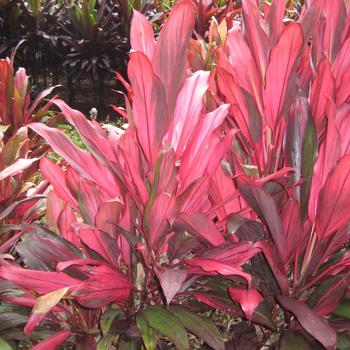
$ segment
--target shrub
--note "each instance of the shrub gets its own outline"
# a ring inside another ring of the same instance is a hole
[[[130,34],[132,50],[128,67],[129,86],[125,110],[119,110],[129,123],[126,129],[109,126],[107,130],[58,99],[52,101],[78,133],[86,148],[79,148],[59,130],[36,122],[28,126],[46,140],[64,160],[60,166],[44,157],[39,161],[43,177],[52,185],[47,200],[47,221],[45,226],[31,225],[13,249],[17,261],[0,260],[0,290],[5,309],[15,305],[23,307],[16,324],[32,342],[50,336],[36,345],[36,349],[77,344],[85,348],[158,349],[168,339],[179,349],[191,349],[187,333],[191,333],[214,349],[225,349],[222,336],[212,321],[203,316],[204,304],[231,316],[249,320],[262,329],[261,345],[273,342],[282,349],[341,348],[350,340],[348,335],[349,237],[350,160],[347,129],[350,91],[346,83],[350,65],[347,9],[341,0],[330,3],[320,0],[306,4],[297,22],[284,21],[286,6],[284,1],[274,1],[259,8],[253,0],[242,1],[242,19],[212,21],[207,42],[193,37],[197,11],[190,0],[183,0],[174,7],[155,41],[152,27],[142,14],[134,12]],[[17,332],[0,335],[7,340],[20,339]]]

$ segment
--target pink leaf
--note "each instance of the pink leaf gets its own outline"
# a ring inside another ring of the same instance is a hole
[[[285,0],[273,0],[267,17],[268,33],[271,40],[272,45],[274,45],[277,41],[280,35],[283,30],[284,26],[283,20],[286,7],[286,4]]]
[[[155,47],[154,32],[151,24],[144,15],[137,11],[133,9],[133,15],[130,30],[130,43],[133,50],[142,52],[152,61],[153,54]]]
[[[198,71],[189,78],[187,78],[178,96],[173,120],[167,135],[168,141],[176,152],[178,158],[183,154],[192,131],[197,125],[203,105],[203,96],[209,85],[209,72]]]
[[[33,350],[56,350],[58,346],[64,343],[70,335],[70,331],[68,330],[63,330],[55,334],[40,342],[31,349]]]
[[[32,164],[38,160],[37,158],[29,159],[25,159],[19,158],[21,159],[18,159],[12,164],[7,167],[1,171],[0,172],[0,181],[2,181],[8,177],[17,175],[21,173],[25,170],[29,168]]]
[[[165,94],[170,118],[172,118],[178,94],[185,78],[186,66],[186,52],[193,30],[195,18],[195,13],[192,1],[188,0],[182,0],[172,10],[165,24],[160,32],[153,58],[153,65],[155,74],[162,80],[165,90]]]
[[[254,289],[243,289],[231,287],[229,289],[229,293],[233,301],[238,302],[241,306],[245,314],[250,321],[256,308],[260,303],[263,299],[259,292]]]
[[[61,167],[44,157],[40,161],[40,170],[42,173],[43,177],[49,181],[51,185],[53,185],[58,196],[62,199],[71,204],[75,207],[77,207],[77,200],[72,194],[66,183],[65,175]]]
[[[67,136],[57,129],[47,127],[46,125],[39,123],[32,123],[28,126],[41,136],[46,139],[55,152],[59,154],[81,175],[97,184],[113,197],[118,193],[118,188],[114,177],[110,171],[99,162],[89,153],[80,149],[73,144]]]
[[[251,49],[254,58],[255,58],[257,67],[259,69],[262,80],[264,80],[265,76],[266,69],[268,64],[268,59],[270,51],[270,45],[269,39],[266,34],[262,26],[263,21],[260,14],[260,10],[257,5],[256,1],[251,0],[247,0],[242,2],[242,14],[244,29],[244,34],[247,41]]]
[[[117,265],[118,260],[119,256],[119,249],[117,244],[116,239],[108,235],[108,234],[95,229],[83,228],[79,230],[79,234],[81,241],[87,245],[87,246],[113,265]]]
[[[154,73],[149,59],[143,54],[139,52],[130,53],[130,61],[128,67],[128,72],[129,78],[133,87],[134,96],[133,101],[133,108],[135,124],[138,138],[146,158],[152,167],[154,165],[158,156],[163,137],[169,126],[169,118],[165,98],[164,88],[162,83]]]
[[[172,268],[155,267],[155,271],[157,276],[159,280],[164,294],[168,304],[170,303],[182,286],[183,282],[185,281],[187,276],[187,272],[185,271]]]
[[[93,123],[88,120],[82,113],[69,107],[65,102],[59,99],[54,99],[53,103],[59,107],[64,115],[67,121],[74,126],[84,142],[92,153],[98,158],[101,162],[106,163],[106,159],[110,161],[116,161],[116,157],[115,148],[113,144],[102,131],[96,128]]]
[[[263,111],[262,102],[262,78],[259,72],[247,42],[244,40],[242,32],[238,30],[233,30],[229,32],[226,42],[229,60],[235,73],[240,86],[248,92],[255,100],[259,109],[260,113]],[[249,66],[249,69],[242,69],[245,65]],[[227,67],[223,66],[223,69],[227,70]]]
[[[329,99],[333,99],[335,95],[335,80],[332,74],[331,69],[331,65],[328,59],[324,58],[320,63],[317,68],[316,77],[312,84],[311,88],[310,97],[310,101],[312,113],[316,126],[317,132],[319,134],[324,126],[324,119],[326,112],[326,105]]]

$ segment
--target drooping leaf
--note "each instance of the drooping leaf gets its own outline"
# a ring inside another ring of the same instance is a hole
[[[304,304],[294,299],[285,296],[279,295],[277,299],[281,306],[290,312],[294,314],[303,328],[322,344],[325,348],[330,350],[335,348],[336,342],[337,341],[336,332],[329,326],[327,322],[323,317],[318,315],[308,307]]]
[[[212,348],[216,350],[224,350],[225,346],[221,335],[218,329],[215,325],[211,320],[204,317],[198,315],[182,307],[178,306],[171,306],[170,310],[181,322],[190,332],[194,334],[199,338],[203,340]]]
[[[341,317],[345,318],[350,319],[350,300],[344,300],[339,304],[333,312],[333,314],[334,314]]]
[[[198,236],[210,243],[213,246],[218,246],[226,242],[222,234],[216,227],[214,223],[210,220],[202,213],[196,213],[190,214],[182,213],[177,215],[172,226],[174,230],[179,231],[186,230],[197,236]]]
[[[69,330],[63,330],[55,334],[40,342],[31,349],[33,350],[53,350],[57,349],[57,347],[65,342],[71,334]]]
[[[272,237],[276,246],[278,253],[282,260],[282,261],[286,261],[286,252],[285,248],[286,244],[286,238],[283,232],[283,228],[276,204],[270,194],[262,188],[257,186],[243,177],[237,178],[237,181],[239,190],[243,197],[256,212],[269,228]]]
[[[91,154],[75,146],[72,141],[58,129],[50,128],[43,124],[39,123],[32,123],[28,126],[31,128],[37,133],[46,139],[55,152],[59,154],[80,174],[89,180],[97,184],[113,197],[116,195],[116,190],[118,187],[115,179],[110,171],[93,157]]]
[[[32,290],[40,294],[47,294],[53,291],[61,288],[74,286],[80,283],[80,280],[69,276],[61,272],[53,272],[41,271],[26,269],[10,264],[6,262],[1,262],[0,269],[0,277],[13,282],[27,289]]]
[[[257,307],[261,302],[263,299],[259,292],[254,289],[243,289],[231,287],[229,289],[229,293],[233,301],[234,301],[240,304],[245,314],[250,321],[252,317],[254,312]]]
[[[57,305],[60,301],[69,291],[69,287],[64,287],[66,288],[59,289],[51,292],[45,295],[40,297],[36,300],[32,310],[32,312],[26,325],[23,332],[27,335],[30,335],[38,324],[43,320],[46,315],[53,307]]]
[[[182,286],[183,282],[185,281],[187,276],[187,272],[183,270],[167,268],[160,267],[156,267],[155,270],[157,276],[159,280],[164,294],[167,302],[169,304],[175,296]]]
[[[151,327],[158,331],[164,336],[169,337],[174,343],[176,347],[180,350],[189,350],[190,348],[188,339],[186,331],[182,324],[180,320],[167,310],[157,306],[148,307],[148,308],[144,310],[144,316],[147,321]]]
[[[2,338],[0,336],[0,348],[3,350],[11,350],[13,349],[9,343]]]
[[[312,350],[311,346],[310,345],[305,338],[301,334],[290,332],[285,332],[282,336],[280,346],[280,350],[292,350],[296,349],[305,350]]]
[[[1,171],[0,172],[0,181],[2,181],[7,178],[11,176],[14,176],[21,173],[28,168],[35,162],[39,159],[35,158],[31,159],[25,159],[22,158],[18,159],[12,164],[7,167]]]
[[[146,349],[147,350],[156,350],[156,347],[158,338],[156,333],[154,329],[151,328],[147,322],[142,314],[138,313],[136,316],[136,323],[139,330],[141,334],[144,345]]]

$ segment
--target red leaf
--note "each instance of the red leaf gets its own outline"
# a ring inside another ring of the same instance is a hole
[[[63,273],[59,272],[54,272],[40,271],[21,268],[4,262],[0,262],[0,277],[16,284],[27,289],[32,290],[40,294],[46,294],[58,289],[66,287],[71,287],[77,285],[82,281],[71,277]]]
[[[93,309],[102,307],[114,302],[119,303],[125,301],[129,296],[131,292],[131,284],[125,275],[110,267],[105,265],[101,265],[89,269],[91,277],[85,280],[73,289],[72,294],[82,306]]]
[[[70,335],[70,331],[66,330],[63,330],[55,334],[40,342],[31,349],[33,350],[56,350],[58,346],[64,343]]]
[[[243,289],[230,287],[229,289],[229,293],[233,301],[238,302],[241,306],[245,314],[250,321],[256,308],[260,303],[263,299],[261,295],[254,289]]]
[[[232,266],[231,264],[225,263],[220,262],[213,259],[192,258],[186,261],[188,265],[197,268],[195,269],[190,269],[189,272],[195,274],[201,274],[200,271],[201,270],[210,274],[208,275],[215,275],[219,274],[224,276],[228,276],[235,275],[243,277],[247,281],[249,288],[252,281],[252,277],[247,273],[245,273],[241,267],[237,266]]]
[[[239,190],[244,198],[265,223],[269,229],[278,253],[282,261],[286,263],[287,257],[287,252],[285,248],[287,243],[280,217],[278,212],[277,207],[273,199],[269,193],[262,188],[258,187],[247,179],[243,177],[239,177],[237,180]]]
[[[338,163],[332,168],[320,193],[315,224],[316,222],[316,230],[317,234],[320,239],[325,238],[349,222],[350,218],[350,154],[340,159]]]
[[[226,242],[225,241],[223,234],[216,228],[215,224],[202,213],[195,213],[191,214],[185,213],[181,213],[175,217],[173,225],[172,225],[174,230],[186,230],[191,233],[195,235],[200,237],[208,242],[213,246],[218,246]]]
[[[214,130],[222,124],[226,116],[229,105],[221,105],[220,107],[202,117],[198,125],[194,131],[189,141],[182,159],[180,167],[179,176],[181,192],[185,190],[192,182],[204,175],[209,165],[212,160],[210,156],[211,152],[215,153],[218,151],[219,143],[217,139],[215,141]]]
[[[267,121],[271,129],[274,130],[277,122],[282,112],[286,96],[288,92],[291,81],[295,78],[294,73],[296,69],[296,64],[301,53],[301,51],[304,45],[303,33],[301,27],[298,23],[292,23],[285,28],[276,46],[272,49],[270,61],[266,73],[266,84],[264,94],[264,102]]]
[[[319,200],[319,194],[324,185],[328,175],[333,166],[336,164],[341,155],[341,146],[340,142],[335,142],[335,140],[340,140],[339,133],[334,123],[335,113],[335,107],[333,102],[329,100],[327,106],[328,123],[327,128],[326,140],[321,144],[318,156],[315,163],[313,171],[310,192],[308,211],[310,220],[314,220],[318,202]]]
[[[280,295],[276,298],[281,305],[281,306],[295,315],[302,327],[322,344],[325,348],[330,350],[335,349],[337,339],[336,332],[329,326],[324,318],[318,315],[307,306],[304,304],[294,299]]]
[[[299,202],[294,199],[289,199],[283,208],[281,215],[281,219],[283,227],[283,231],[285,232],[286,236],[287,243],[285,248],[287,251],[287,257],[289,258],[294,252],[297,246],[301,246],[304,240],[303,233],[303,228],[299,213]]]
[[[113,265],[116,266],[118,261],[119,255],[119,250],[116,239],[101,231],[95,229],[83,228],[79,230],[79,234],[81,241],[87,245],[91,249],[97,253]]]
[[[321,29],[324,33],[322,37],[324,38],[322,50],[322,54],[326,52],[331,62],[333,62],[339,50],[341,43],[343,29],[344,29],[348,19],[346,10],[344,2],[341,0],[335,0],[331,2],[327,1],[323,7],[323,14],[326,19],[324,22],[324,27]]]

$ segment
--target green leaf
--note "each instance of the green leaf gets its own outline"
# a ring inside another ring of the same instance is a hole
[[[28,319],[28,317],[24,315],[19,314],[12,311],[8,311],[10,312],[2,312],[0,315],[0,332],[16,329],[14,328],[18,326],[23,326],[27,323]],[[0,349],[2,349],[1,346]]]
[[[137,341],[137,340],[131,338],[123,337],[121,338],[120,339],[118,345],[118,350],[140,350],[140,347]]]
[[[350,336],[346,333],[348,332],[337,333],[337,350],[349,350],[350,348]]]
[[[109,332],[112,324],[115,319],[116,318],[121,315],[121,313],[120,309],[111,309],[107,311],[102,315],[100,325],[103,336],[107,335]]]
[[[7,342],[2,338],[0,338],[0,349],[3,350],[12,350],[12,348],[8,342]]]
[[[108,334],[102,338],[98,343],[97,346],[97,350],[108,350],[113,348],[113,344],[115,340],[116,336],[114,335]]]
[[[158,331],[164,336],[169,337],[174,343],[176,347],[180,350],[190,350],[187,334],[185,329],[179,319],[175,317],[172,313],[160,307],[155,306],[147,308],[144,312],[144,315],[149,325]]]
[[[223,338],[216,326],[212,321],[206,318],[193,313],[186,309],[182,307],[176,306],[171,306],[170,310],[182,323],[190,332],[194,334],[199,338],[203,340],[211,347],[216,350],[224,350],[225,346],[223,340]]]
[[[156,350],[156,347],[158,338],[156,333],[149,325],[142,314],[137,314],[136,319],[136,323],[139,330],[141,334],[146,350]]]
[[[334,314],[341,317],[345,318],[350,319],[350,300],[345,300],[337,306],[333,313]]]
[[[308,343],[304,337],[300,334],[289,332],[285,332],[282,337],[280,346],[280,350],[297,350],[295,349],[302,350],[312,350],[311,346]]]

